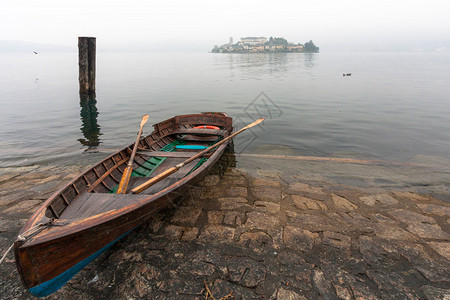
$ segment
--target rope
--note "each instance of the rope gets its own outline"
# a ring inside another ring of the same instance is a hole
[[[14,243],[12,244],[11,245],[5,253],[0,260],[0,265],[1,265],[9,252],[13,249]]]
[[[29,229],[21,234],[17,236],[17,240],[20,241],[26,241],[26,239],[32,235],[36,234],[42,230],[43,230],[45,225],[46,226],[51,225],[54,219],[50,219],[50,220],[44,223],[39,223]],[[4,254],[0,260],[0,265],[2,264],[6,257],[13,248],[14,244],[13,242],[10,247],[8,249]]]

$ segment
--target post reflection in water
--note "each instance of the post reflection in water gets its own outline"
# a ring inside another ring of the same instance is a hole
[[[82,144],[82,145],[88,147],[86,150],[90,150],[95,149],[100,145],[100,141],[99,136],[101,135],[100,131],[100,127],[97,122],[98,112],[96,105],[97,101],[96,100],[95,95],[87,97],[80,97],[80,108],[81,106],[80,115],[82,125],[80,129],[84,137],[77,140]]]

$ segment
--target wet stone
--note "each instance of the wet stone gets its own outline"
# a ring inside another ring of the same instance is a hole
[[[170,225],[164,228],[164,230],[166,235],[172,238],[179,240],[191,240],[196,238],[198,234],[198,228],[194,227],[186,227],[180,226]]]
[[[450,239],[450,235],[442,230],[440,226],[436,224],[418,223],[413,223],[415,224],[408,225],[407,230],[408,228],[408,231],[422,238],[433,239],[442,239],[446,240]]]
[[[199,236],[198,239],[204,242],[213,243],[228,243],[233,241],[235,234],[235,229],[230,227],[219,225],[206,225],[202,230],[202,231]]]
[[[226,198],[219,198],[218,201],[220,204],[220,209],[223,210],[232,210],[242,208],[249,208],[250,206],[248,203],[247,199],[242,197],[228,197]]]
[[[246,187],[230,186],[232,187],[227,187],[224,194],[225,196],[234,197],[247,197],[248,194],[247,189]]]
[[[256,210],[259,211],[266,212],[270,214],[276,214],[280,212],[280,204],[272,202],[259,201],[255,201],[254,204]]]
[[[281,199],[281,189],[279,188],[265,187],[254,187],[250,189],[253,196],[260,200],[265,201],[279,202]]]
[[[224,175],[231,176],[246,176],[246,172],[243,170],[236,168],[229,168],[225,171]]]
[[[428,285],[421,287],[422,291],[425,295],[427,299],[434,300],[446,300],[450,299],[450,289],[441,288]]]
[[[408,232],[398,227],[395,227],[391,225],[387,224],[376,224],[375,226],[374,224],[375,232],[375,233],[378,237],[391,240],[401,240],[416,241],[417,239],[415,236]]]
[[[382,270],[377,271],[371,270],[367,270],[366,273],[369,278],[375,283],[383,296],[383,298],[398,299],[417,299],[421,298],[414,292],[415,291],[407,286],[404,278],[397,273],[392,271],[386,272]]]
[[[316,194],[321,195],[325,194],[322,189],[323,188],[308,185],[308,184],[298,182],[294,182],[289,185],[289,190],[293,191],[294,192],[299,192],[311,194]]]
[[[369,206],[386,205],[395,205],[399,203],[397,202],[399,201],[387,194],[375,194],[377,195],[372,195],[361,197],[360,198],[361,201],[365,204]]]
[[[328,210],[326,204],[321,201],[314,200],[312,199],[297,195],[291,195],[291,197],[296,207],[303,210]]]
[[[0,209],[4,206],[8,206],[14,203],[18,202],[22,200],[30,199],[36,194],[33,192],[25,191],[21,191],[21,192],[9,194],[10,195],[2,195],[0,198]]]
[[[279,288],[277,294],[277,299],[290,300],[308,300],[305,297],[300,295],[293,291],[282,288]]]
[[[307,230],[302,229],[298,227],[290,226],[285,226],[283,233],[283,241],[286,247],[295,250],[305,252],[309,252],[313,248],[314,244],[318,242],[320,236],[316,233],[313,233]]]
[[[31,213],[43,202],[39,200],[27,200],[18,203],[8,208],[3,210],[2,212],[8,214],[22,214],[25,212]]]
[[[358,207],[347,199],[343,197],[338,195],[332,194],[332,200],[336,208],[343,211],[352,211],[357,209]]]
[[[262,252],[263,251],[265,247],[271,247],[273,246],[273,242],[271,236],[264,232],[246,232],[241,234],[239,238],[239,244],[243,245],[245,247],[253,250],[258,252]]]
[[[203,187],[201,190],[201,198],[208,198],[206,199],[216,198],[223,195],[223,187],[217,186],[214,186],[210,187]]]
[[[231,281],[233,282],[249,288],[253,288],[257,286],[265,279],[266,275],[266,271],[264,265],[252,259],[248,258],[237,257],[227,260],[227,265],[228,275]]]
[[[224,216],[223,223],[223,224],[233,226],[238,226],[242,225],[242,222],[241,213],[237,212],[226,212]]]
[[[205,176],[205,178],[200,182],[199,183],[200,186],[204,186],[208,187],[217,185],[219,183],[220,179],[218,175],[207,175],[209,176]]]
[[[425,278],[432,282],[450,282],[450,266],[448,262],[444,262],[432,259],[427,253],[422,245],[416,244],[405,244],[403,243],[399,245],[398,250],[401,254],[404,257],[408,260],[410,264],[414,266]]]
[[[272,187],[278,188],[276,187],[281,187],[281,185],[279,181],[269,179],[265,178],[256,178],[250,183],[254,186]]]
[[[171,223],[179,225],[182,225],[193,226],[202,212],[202,208],[200,207],[179,207],[175,212],[175,213],[171,220]]]
[[[449,261],[450,261],[450,242],[428,242],[427,244],[435,251],[445,258]]]
[[[224,176],[222,179],[222,184],[225,186],[245,186],[247,183],[247,179],[243,176]]]
[[[308,227],[315,227],[318,231],[322,231],[324,225],[328,225],[327,221],[322,217],[321,216],[305,213],[299,213],[291,211],[286,211],[286,216],[287,216],[290,223],[297,225]]]
[[[215,299],[227,299],[226,297],[228,296],[228,299],[255,299],[262,298],[256,294],[253,289],[246,288],[238,284],[234,284],[230,282],[218,278],[210,288],[211,292]],[[230,297],[231,294],[231,298]]]
[[[402,198],[406,198],[406,199],[418,202],[429,201],[429,199],[417,194],[410,192],[394,192],[394,194],[398,197]]]
[[[222,224],[224,217],[224,212],[218,211],[209,211],[207,214],[207,219],[209,224]]]
[[[280,222],[279,218],[272,216],[262,212],[249,212],[245,215],[247,215],[247,220],[245,224],[245,226],[249,228],[250,229],[258,229],[263,230],[274,229],[280,226]]]
[[[437,205],[431,204],[418,204],[416,205],[424,211],[424,212],[443,217],[450,216],[450,207]]]
[[[333,289],[329,283],[329,282],[324,276],[323,270],[317,269],[314,271],[313,280],[314,284],[319,292],[320,296],[325,299],[335,299],[336,297],[335,293],[334,293]]]
[[[435,224],[436,222],[432,217],[426,216],[409,210],[403,209],[399,209],[393,211],[388,214],[397,220],[408,224],[425,223],[431,224]]]
[[[329,246],[347,251],[350,252],[351,237],[338,233],[330,231],[325,231],[323,234],[323,238],[322,243]]]

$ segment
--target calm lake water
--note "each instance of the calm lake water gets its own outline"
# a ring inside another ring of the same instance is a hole
[[[419,157],[431,157],[448,161],[450,157],[450,55],[446,53],[330,53],[308,54],[223,54],[201,53],[97,53],[97,99],[87,104],[80,103],[78,92],[78,68],[77,53],[4,54],[0,55],[0,167],[31,165],[57,160],[64,164],[88,159],[93,155],[85,149],[97,149],[104,154],[135,140],[141,117],[145,112],[150,114],[149,125],[174,115],[204,111],[223,111],[235,118],[235,127],[241,127],[264,115],[267,119],[264,126],[243,134],[236,141],[235,151],[239,153],[282,153],[292,155],[380,159],[388,161],[413,161]],[[147,125],[144,133],[151,133],[151,126]],[[341,76],[351,72],[352,76]]]

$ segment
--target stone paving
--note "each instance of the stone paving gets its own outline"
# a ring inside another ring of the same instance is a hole
[[[292,175],[288,181],[271,171],[252,173],[229,167],[223,175],[209,175],[175,205],[162,211],[151,220],[122,240],[77,275],[49,299],[207,299],[347,299],[450,299],[450,203],[428,195],[400,189],[387,190],[341,187],[318,181],[312,183]],[[68,179],[61,176],[48,177],[50,170],[42,168],[0,177],[1,196],[0,205],[0,249],[2,254],[13,240],[24,221],[45,198]],[[9,255],[0,270],[1,299],[26,299],[31,297],[22,286],[14,265],[13,255]],[[25,185],[32,188],[25,190],[20,188]]]

